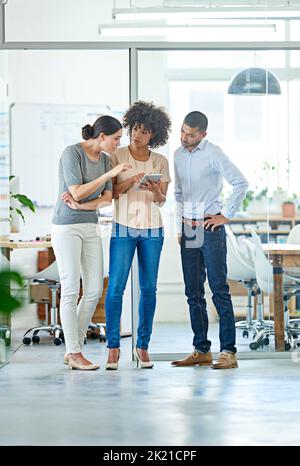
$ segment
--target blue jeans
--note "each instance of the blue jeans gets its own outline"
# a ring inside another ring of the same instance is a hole
[[[225,351],[236,353],[235,340],[235,326],[232,302],[227,281],[227,271],[226,256],[227,252],[226,241],[226,235],[224,226],[219,227],[214,231],[205,230],[201,227],[192,227],[183,223],[181,246],[181,256],[185,287],[185,292],[189,306],[191,323],[192,328],[194,335],[193,344],[196,349],[205,353],[210,350],[211,344],[207,337],[208,329],[208,319],[204,285],[207,273],[209,285],[213,295],[212,298],[220,319],[220,327],[219,331],[220,345],[220,351]]]
[[[135,252],[137,249],[140,289],[139,316],[139,321],[137,333],[137,347],[143,349],[148,349],[151,334],[156,303],[156,289],[159,264],[160,257],[163,244],[163,228],[149,229],[137,229],[131,228],[115,223],[113,227],[110,245],[109,280],[105,304],[106,314],[106,326],[107,344],[108,348],[118,348],[120,345],[120,323],[122,308],[123,295]]]

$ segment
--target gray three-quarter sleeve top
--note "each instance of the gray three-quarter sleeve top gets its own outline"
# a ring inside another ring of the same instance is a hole
[[[69,190],[69,186],[85,184],[92,181],[99,177],[111,169],[111,165],[109,157],[106,153],[101,152],[98,161],[93,161],[88,158],[80,143],[66,147],[62,154],[59,165],[59,190],[52,221],[53,223],[58,225],[82,223],[98,223],[97,210],[75,210],[67,206],[61,198],[62,193]],[[105,191],[112,191],[112,181],[110,180],[104,184],[93,194],[80,201],[81,202],[91,201],[99,197]]]

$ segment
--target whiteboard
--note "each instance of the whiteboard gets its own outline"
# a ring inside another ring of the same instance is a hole
[[[124,111],[111,111],[108,105],[87,105],[33,104],[20,103],[12,105],[11,112],[11,173],[19,177],[20,181],[20,192],[27,195],[37,206],[46,207],[51,207],[55,205],[58,192],[58,168],[61,155],[66,146],[81,141],[81,128],[86,124],[91,124],[102,114],[108,114],[114,116],[120,120]]]

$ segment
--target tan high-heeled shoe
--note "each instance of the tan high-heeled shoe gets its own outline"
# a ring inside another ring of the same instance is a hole
[[[69,369],[77,370],[81,370],[88,371],[95,370],[99,369],[100,365],[90,363],[92,364],[85,365],[81,364],[69,357],[69,363],[68,361]]]
[[[120,357],[120,348],[119,350],[118,357],[118,361],[116,362],[107,362],[106,365],[106,370],[116,370],[118,369],[118,365]]]
[[[137,365],[137,368],[146,369],[152,369],[154,365],[151,361],[142,361],[138,353],[136,347],[135,349],[135,353]]]
[[[64,356],[63,361],[66,366],[67,364],[68,366],[69,362],[70,357],[68,353],[67,352]]]

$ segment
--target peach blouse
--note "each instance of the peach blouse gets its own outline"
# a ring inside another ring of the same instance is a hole
[[[120,194],[119,198],[114,201],[113,218],[115,222],[132,228],[141,229],[158,228],[163,226],[161,214],[159,206],[164,204],[159,204],[153,201],[153,196],[152,192],[136,189],[136,183],[130,187],[126,193]],[[170,182],[169,165],[166,157],[158,153],[151,151],[149,158],[146,162],[138,161],[133,158],[127,146],[118,148],[114,154],[110,156],[113,167],[119,164],[124,163],[130,164],[132,168],[120,174],[117,178],[117,183],[121,183],[129,178],[142,172],[146,174],[157,173],[162,173],[161,182]]]

